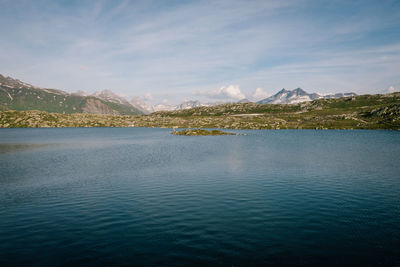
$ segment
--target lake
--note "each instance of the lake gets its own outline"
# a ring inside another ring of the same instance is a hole
[[[243,266],[269,264],[294,265],[400,265],[400,132],[395,131],[239,130],[231,131],[245,135],[229,136],[172,136],[169,129],[131,128],[66,128],[62,129],[0,129],[0,265],[202,265]]]

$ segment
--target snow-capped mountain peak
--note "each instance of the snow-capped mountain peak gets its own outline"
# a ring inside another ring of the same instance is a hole
[[[308,93],[301,88],[297,88],[291,91],[289,90],[283,89],[274,95],[257,102],[260,104],[291,104],[305,102],[314,100],[322,98],[338,98],[351,96],[355,96],[355,93],[341,93],[324,95],[316,93]]]
[[[23,87],[34,88],[39,88],[32,85],[21,81],[17,79],[14,79],[8,76],[9,77],[6,77],[0,74],[0,84],[6,87],[15,87],[19,88]]]
[[[155,111],[153,106],[147,103],[140,97],[133,97],[130,102],[130,104],[142,111],[146,114],[147,114],[151,113]]]

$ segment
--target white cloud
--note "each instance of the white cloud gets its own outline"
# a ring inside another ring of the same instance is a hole
[[[392,93],[396,92],[396,89],[392,86],[391,86],[387,89],[387,93]]]
[[[256,88],[255,92],[252,95],[252,96],[255,100],[259,100],[264,99],[270,96],[271,95],[267,92],[263,91],[263,89],[261,88]]]
[[[239,85],[231,85],[227,86],[223,86],[217,90],[209,92],[199,92],[195,94],[205,96],[209,98],[224,99],[234,99],[238,100],[246,98],[245,97],[245,95],[241,92],[240,87]]]
[[[236,99],[241,99],[245,98],[245,96],[241,91],[239,85],[230,85],[226,87],[221,87],[218,92],[221,95],[225,96],[229,98]]]
[[[0,33],[6,37],[0,44],[0,72],[42,87],[58,88],[70,91],[82,90],[87,91],[104,88],[128,95],[139,95],[153,102],[159,102],[168,91],[175,95],[165,97],[174,103],[196,90],[205,92],[227,82],[254,89],[260,86],[269,93],[281,88],[308,88],[312,91],[330,92],[355,91],[360,94],[384,88],[391,83],[399,91],[398,72],[400,65],[400,43],[398,38],[389,43],[369,42],[374,32],[386,32],[398,28],[399,13],[388,4],[376,3],[369,5],[376,8],[364,8],[364,3],[349,4],[351,8],[361,7],[354,15],[348,16],[338,12],[347,6],[346,1],[339,1],[336,11],[327,13],[325,5],[316,1],[269,0],[265,1],[238,1],[234,0],[210,1],[201,0],[169,5],[160,5],[152,1],[134,1],[124,0],[117,3],[105,1],[85,2],[81,5],[64,5],[58,1],[50,1],[45,9],[33,1],[6,1],[0,10]],[[240,99],[246,96],[233,85],[212,92],[198,94],[208,98]],[[268,95],[260,88],[253,93],[244,90],[247,97],[264,98]],[[151,92],[153,97],[146,97],[146,92]],[[383,11],[388,7],[389,14]]]

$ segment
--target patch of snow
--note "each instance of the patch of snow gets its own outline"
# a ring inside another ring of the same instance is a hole
[[[13,98],[10,94],[10,93],[3,89],[1,89],[5,91],[10,99],[13,100]]]
[[[288,102],[291,104],[305,102],[312,101],[312,99],[308,96],[302,96],[300,97],[295,98],[292,100]]]

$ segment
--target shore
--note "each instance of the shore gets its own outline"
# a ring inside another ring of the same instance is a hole
[[[207,128],[230,129],[387,129],[400,130],[400,93],[385,95],[365,95],[351,98],[331,99],[323,99],[291,105],[279,105],[248,103],[238,104],[226,104],[208,107],[201,107],[184,110],[153,113],[149,115],[105,115],[81,113],[68,114],[52,113],[34,110],[24,111],[6,110],[0,112],[0,128],[13,128],[24,127],[28,128],[43,127],[150,127],[173,128]]]

